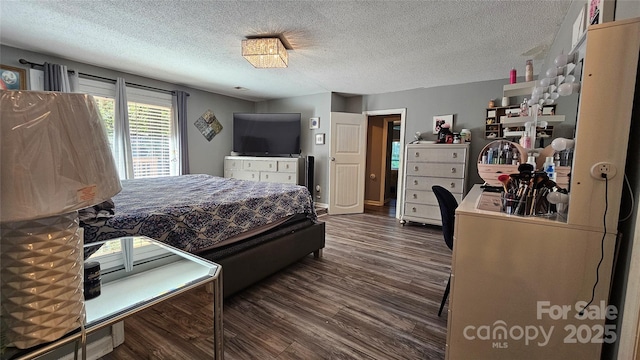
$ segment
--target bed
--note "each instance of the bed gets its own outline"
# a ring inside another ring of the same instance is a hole
[[[218,263],[223,267],[223,292],[227,297],[312,253],[318,259],[324,246],[324,223],[318,221],[309,191],[302,186],[288,184],[255,182],[204,175],[185,175],[181,176],[128,180],[122,180],[122,191],[114,197],[112,213],[104,217],[105,209],[98,209],[93,217],[81,214],[86,244],[118,237],[134,235],[144,235]]]

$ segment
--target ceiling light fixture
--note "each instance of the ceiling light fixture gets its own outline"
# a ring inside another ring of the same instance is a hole
[[[284,68],[288,67],[288,54],[286,49],[281,40],[276,37],[270,38],[262,38],[246,39],[242,41],[242,56],[255,67],[258,68]]]

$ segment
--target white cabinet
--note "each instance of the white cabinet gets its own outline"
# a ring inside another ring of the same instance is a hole
[[[547,217],[517,216],[477,209],[476,205],[482,193],[481,185],[475,185],[456,210],[454,244],[451,279],[451,290],[448,309],[446,360],[469,359],[599,359],[602,342],[611,340],[609,329],[605,330],[605,312],[601,311],[594,315],[594,309],[603,309],[607,303],[611,276],[616,235],[559,222]],[[578,314],[591,298],[601,255],[598,280],[593,301],[582,319]],[[548,309],[563,309],[565,315],[550,314]],[[518,336],[521,328],[527,336]]]
[[[304,158],[266,157],[234,156],[226,156],[224,164],[224,177],[245,180],[267,182],[288,183],[304,185]]]
[[[408,144],[406,150],[403,206],[401,220],[403,224],[407,221],[429,224],[442,225],[438,203],[432,191],[432,185],[439,185],[451,191],[460,203],[465,193],[469,153],[469,144],[438,144],[430,143],[428,144]]]

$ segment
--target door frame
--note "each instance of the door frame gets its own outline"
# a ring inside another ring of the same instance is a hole
[[[406,108],[402,108],[398,109],[377,110],[367,111],[363,111],[363,114],[366,115],[366,126],[368,127],[368,116],[389,115],[400,115],[401,126],[400,131],[400,161],[398,171],[398,177],[396,205],[396,218],[400,220],[401,213],[401,209],[403,206],[403,199],[402,195],[404,190],[404,155],[405,143],[406,121]]]
[[[387,185],[387,174],[386,170],[387,162],[391,160],[387,157],[389,137],[389,125],[393,126],[393,123],[397,120],[392,120],[389,118],[385,118],[383,122],[383,139],[381,152],[384,154],[381,158],[381,172],[379,175],[378,200],[365,200],[365,205],[384,206],[386,200],[385,196]],[[366,151],[368,156],[371,150],[368,141]],[[365,182],[367,177],[368,171],[365,175]],[[365,199],[366,197],[366,183],[365,185]],[[367,116],[367,124],[369,122]]]

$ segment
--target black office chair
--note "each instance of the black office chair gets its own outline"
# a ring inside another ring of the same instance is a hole
[[[446,245],[453,251],[453,240],[454,230],[455,210],[458,205],[457,201],[450,191],[438,185],[434,185],[432,188],[438,202],[441,214],[443,235]],[[449,278],[442,300],[438,314],[440,316],[450,291],[450,283],[451,275]]]

